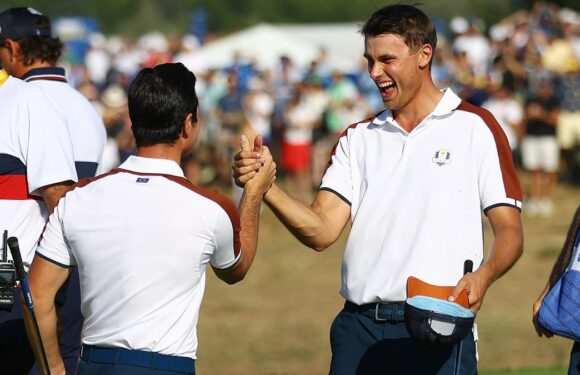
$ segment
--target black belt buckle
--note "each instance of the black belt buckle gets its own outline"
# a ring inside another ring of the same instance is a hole
[[[403,307],[396,303],[383,303],[379,302],[375,304],[374,315],[374,320],[380,322],[400,322],[404,320],[404,312]],[[386,309],[382,312],[382,307]]]

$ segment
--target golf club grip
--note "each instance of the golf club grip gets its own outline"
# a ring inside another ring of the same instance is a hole
[[[33,309],[34,307],[29,285],[24,269],[20,251],[18,241],[16,237],[10,237],[7,242],[11,252],[14,264],[16,270],[17,278],[20,282],[22,293],[24,297],[26,304],[29,309]]]
[[[19,247],[18,240],[16,237],[10,237],[7,241],[8,246],[9,246],[16,271],[17,277],[20,281],[24,278],[25,274],[21,255]]]
[[[473,261],[469,260],[466,260],[464,263],[464,275],[473,271]]]

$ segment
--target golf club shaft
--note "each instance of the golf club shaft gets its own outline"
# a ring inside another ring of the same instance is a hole
[[[22,295],[25,301],[26,309],[23,309],[23,315],[27,326],[32,332],[29,331],[29,338],[33,350],[39,363],[39,368],[43,375],[50,375],[50,371],[47,360],[38,326],[34,312],[34,306],[27,277],[24,269],[18,242],[17,237],[10,237],[7,242],[10,249],[16,272],[21,287]]]

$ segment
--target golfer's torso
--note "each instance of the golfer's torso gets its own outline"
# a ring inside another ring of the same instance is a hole
[[[477,267],[481,262],[483,245],[482,230],[480,178],[481,169],[479,163],[482,149],[476,145],[481,134],[481,124],[473,125],[469,123],[470,117],[461,112],[454,112],[446,118],[428,118],[409,134],[387,124],[383,127],[367,127],[360,137],[354,137],[350,143],[350,159],[353,185],[352,214],[352,228],[346,248],[342,270],[342,295],[350,301],[361,304],[379,300],[400,301],[406,298],[405,283],[408,276],[412,275],[438,285],[455,285],[462,275],[464,260],[471,259]]]
[[[79,269],[81,289],[81,307],[85,320],[82,336],[83,344],[143,350],[173,355],[195,358],[197,345],[196,326],[205,285],[205,267],[218,253],[227,251],[226,242],[216,231],[216,227],[228,225],[228,218],[219,204],[163,176],[117,172],[69,192],[64,203],[63,230]],[[231,223],[228,231],[234,236]]]

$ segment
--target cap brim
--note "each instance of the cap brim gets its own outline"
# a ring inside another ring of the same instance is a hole
[[[455,286],[438,286],[427,283],[415,277],[410,276],[407,281],[407,298],[411,298],[415,296],[426,296],[441,299],[447,301],[449,296],[450,296],[455,288]],[[464,288],[458,295],[454,302],[466,308],[470,307],[467,292]]]

